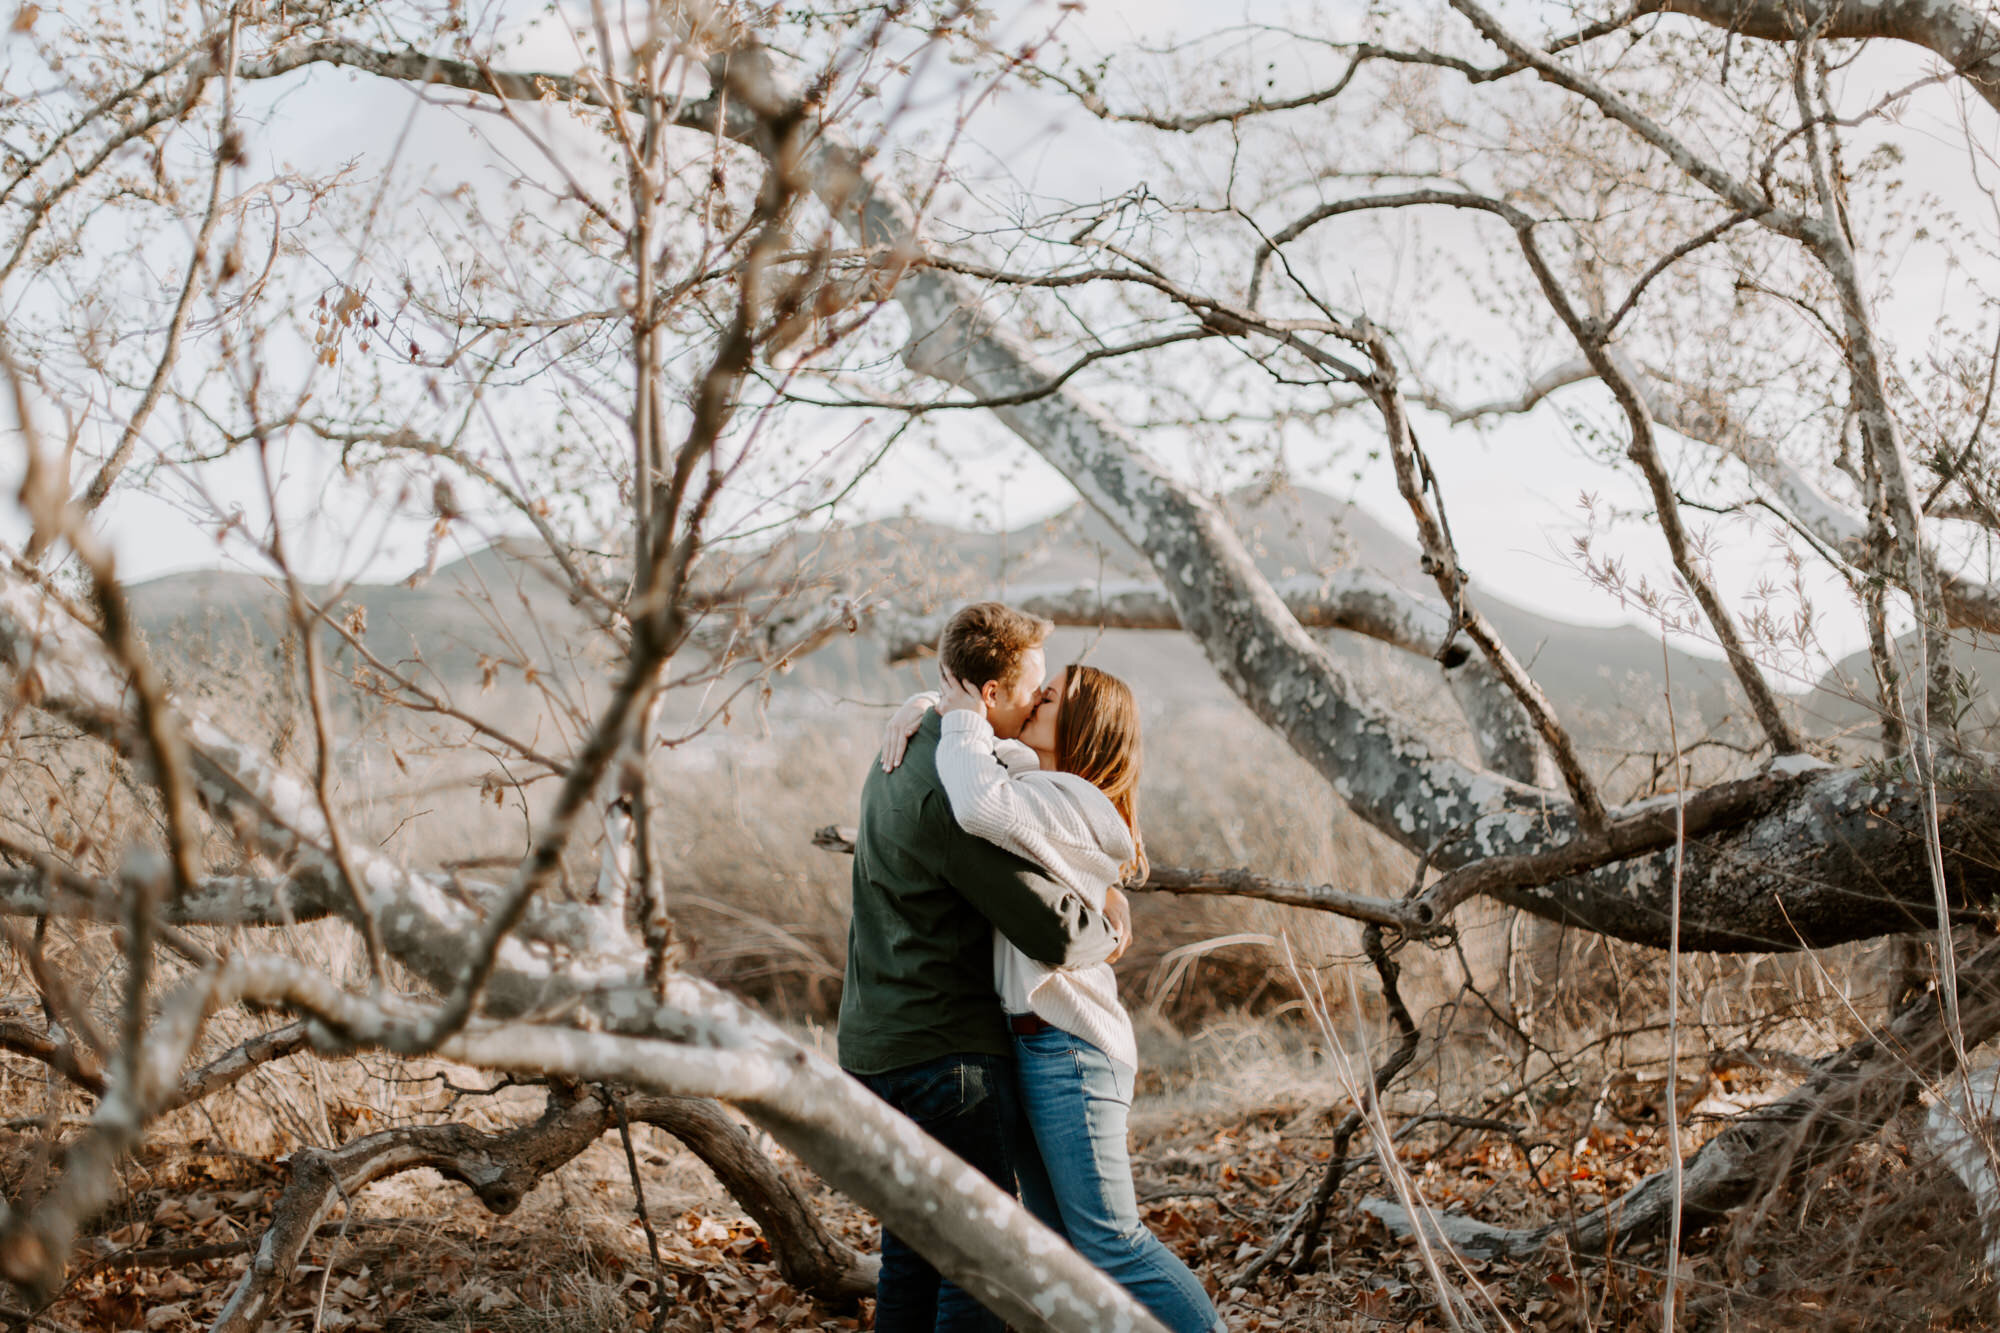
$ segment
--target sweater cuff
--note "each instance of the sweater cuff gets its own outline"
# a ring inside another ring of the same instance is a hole
[[[947,735],[970,733],[976,737],[990,739],[994,734],[990,724],[985,718],[969,709],[958,709],[941,714],[942,734]]]

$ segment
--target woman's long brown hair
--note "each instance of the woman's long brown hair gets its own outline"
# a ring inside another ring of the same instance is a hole
[[[1078,664],[1067,667],[1056,722],[1056,768],[1082,777],[1104,792],[1129,828],[1135,847],[1134,857],[1120,869],[1125,883],[1143,883],[1149,867],[1138,825],[1137,792],[1141,766],[1140,720],[1135,697],[1124,681],[1094,667]]]

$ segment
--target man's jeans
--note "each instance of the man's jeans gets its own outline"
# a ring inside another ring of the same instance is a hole
[[[1009,1144],[1019,1112],[1012,1061],[1003,1056],[964,1053],[876,1075],[855,1075],[865,1086],[955,1154],[984,1173],[1011,1196],[1016,1188]],[[940,1274],[884,1226],[874,1328],[879,1333],[1004,1333],[1005,1323]]]
[[[1091,1042],[1050,1026],[1036,1034],[1014,1036],[1020,1098],[1028,1130],[1014,1146],[1014,1160],[1024,1204],[1046,1224],[1065,1236],[1080,1255],[1119,1283],[1174,1333],[1206,1333],[1224,1328],[1199,1279],[1146,1228],[1138,1214],[1127,1139],[1134,1070],[1110,1059]]]

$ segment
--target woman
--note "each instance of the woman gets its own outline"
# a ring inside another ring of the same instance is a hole
[[[1013,1149],[1023,1203],[1177,1333],[1211,1333],[1224,1327],[1198,1280],[1139,1220],[1126,1137],[1137,1060],[1131,1022],[1119,1001],[1110,964],[1058,972],[1033,961],[995,932],[994,975],[1012,1028],[1021,1098],[1030,1130]],[[942,735],[935,755],[939,777],[962,828],[1036,862],[1099,909],[1117,882],[1142,880],[1147,869],[1136,818],[1141,735],[1136,703],[1125,683],[1090,666],[1072,665],[1046,685],[1017,742],[996,739],[979,694],[946,673],[942,695],[916,695],[888,723],[882,762],[892,769],[929,706],[942,713]]]

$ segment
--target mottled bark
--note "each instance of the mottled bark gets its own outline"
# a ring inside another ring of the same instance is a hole
[[[1488,813],[1544,806],[1544,794],[1442,755],[1411,725],[1373,701],[1300,625],[1261,574],[1224,516],[1209,501],[1156,465],[1109,414],[1066,386],[1052,395],[996,411],[1000,419],[1063,474],[1157,570],[1177,618],[1239,699],[1323,774],[1362,817],[1411,848],[1426,850]],[[984,396],[1001,396],[1049,378],[1032,350],[978,316],[978,296],[950,275],[921,269],[902,276],[895,293],[914,330],[906,358],[914,368]],[[872,245],[913,244],[908,214],[879,191],[871,191],[855,224]]]
[[[1780,952],[1868,939],[1936,925],[1919,801],[1905,784],[1878,783],[1862,772],[1837,771],[1805,784],[1768,813],[1736,828],[1689,840],[1683,873],[1681,948],[1697,952]],[[1537,916],[1655,948],[1667,947],[1672,856],[1670,847],[1537,886],[1495,888],[1490,895]],[[2000,893],[1995,857],[2000,851],[2000,800],[1970,790],[1946,796],[1939,829],[1952,901],[1973,918]]]
[[[1581,835],[1571,806],[1544,792],[1442,759],[1398,720],[1380,710],[1306,637],[1212,506],[1153,463],[1108,414],[1066,388],[996,415],[1065,475],[1155,567],[1179,618],[1235,693],[1323,774],[1357,814],[1446,873],[1492,861],[1494,872],[1550,858],[1568,863],[1561,876],[1522,886],[1495,872],[1485,892],[1535,913],[1648,944],[1665,945],[1669,881],[1658,841],[1622,846]],[[1932,908],[1925,880],[1892,872],[1922,867],[1922,794],[1912,785],[1849,770],[1801,776],[1794,793],[1775,807],[1725,800],[1690,853],[1684,901],[1684,948],[1784,949],[1908,930],[1912,908]],[[978,295],[947,274],[921,270],[905,275],[895,290],[916,335],[907,357],[915,367],[985,396],[998,396],[1048,378],[1030,350],[978,316]],[[1959,892],[1978,898],[2000,888],[1982,857],[2000,837],[2000,809],[1971,790],[1946,810],[1945,845],[1963,848],[1948,870]],[[865,213],[865,235],[877,245],[915,247],[907,213],[879,190],[852,205]],[[1612,810],[1613,825],[1634,813]]]
[[[1470,729],[1476,752],[1487,769],[1518,783],[1536,787],[1554,786],[1554,776],[1534,725],[1515,694],[1483,658],[1470,655],[1461,666],[1445,668],[1445,680]]]
[[[241,926],[276,926],[324,919],[338,910],[337,887],[326,880],[322,866],[307,865],[284,877],[210,876],[197,879],[192,893],[169,898],[160,905],[159,919],[174,925]],[[118,886],[108,881],[93,881],[77,875],[51,876],[39,870],[0,872],[0,915],[36,917],[45,916],[108,921],[116,920],[121,901]]]

